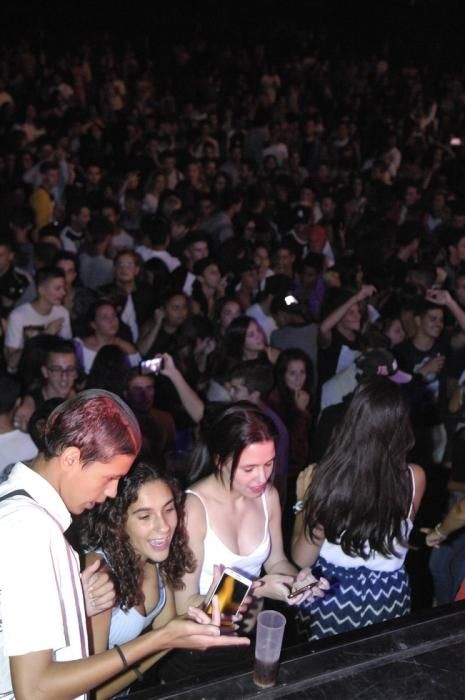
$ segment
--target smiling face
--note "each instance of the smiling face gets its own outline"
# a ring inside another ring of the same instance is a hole
[[[232,491],[246,498],[256,498],[261,496],[265,491],[272,474],[275,456],[275,445],[273,439],[261,442],[253,443],[244,449],[241,454],[232,482]],[[221,468],[224,483],[229,484],[231,476],[231,460]]]
[[[172,539],[178,523],[178,518],[173,494],[169,486],[161,479],[144,483],[139,489],[137,500],[129,506],[127,513],[126,530],[131,545],[135,552],[145,561],[162,562],[168,557]]]
[[[98,503],[102,503],[108,498],[112,498],[116,496],[119,479],[123,477],[129,470],[135,458],[135,455],[116,455],[107,463],[97,461],[83,465],[79,458],[79,451],[76,447],[67,448],[59,458],[65,466],[60,493],[69,511],[74,514],[79,514],[94,507]]]
[[[56,277],[43,282],[38,289],[38,296],[51,305],[61,305],[66,295],[65,281],[63,277]]]
[[[351,306],[337,325],[342,332],[347,331],[352,332],[356,332],[360,331],[361,323],[361,314],[359,305],[356,303]]]
[[[416,317],[417,328],[427,337],[434,340],[438,338],[441,334],[444,326],[444,315],[442,309],[429,309],[420,317]]]
[[[66,353],[54,352],[50,352],[47,357],[46,364],[42,366],[41,370],[49,391],[49,395],[55,397],[68,398],[72,389],[78,373],[76,355],[72,352]]]

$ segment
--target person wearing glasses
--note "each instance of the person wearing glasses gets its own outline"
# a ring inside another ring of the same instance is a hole
[[[47,353],[41,368],[41,381],[40,385],[30,390],[24,397],[14,416],[14,426],[26,432],[29,420],[35,411],[46,401],[53,398],[58,398],[64,401],[75,396],[75,384],[78,374],[78,364],[74,344],[70,341],[57,339],[55,343]]]

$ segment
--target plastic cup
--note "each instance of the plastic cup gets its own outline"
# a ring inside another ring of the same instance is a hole
[[[272,610],[259,613],[257,621],[254,674],[253,678],[255,685],[265,689],[276,685],[279,660],[281,652],[283,636],[286,622],[286,618],[280,613]]]

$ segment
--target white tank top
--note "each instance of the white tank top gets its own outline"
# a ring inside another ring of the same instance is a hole
[[[138,637],[152,622],[161,612],[166,603],[166,592],[164,582],[159,570],[158,564],[156,564],[156,571],[158,583],[159,594],[159,598],[154,608],[145,615],[134,607],[124,612],[119,606],[112,609],[109,634],[108,649],[113,648],[115,644],[121,645]],[[96,549],[95,552],[104,558],[105,561],[113,571],[111,563],[105,553],[102,549]]]
[[[265,516],[264,533],[261,541],[254,551],[247,555],[240,555],[231,551],[216,534],[211,527],[205,502],[197,492],[188,489],[185,493],[192,494],[198,498],[204,507],[206,522],[206,533],[204,541],[204,557],[199,584],[199,593],[204,596],[208,591],[213,580],[214,564],[231,568],[249,578],[253,579],[259,576],[262,566],[268,558],[271,548],[271,540],[268,525],[269,521],[266,498],[266,494],[261,495],[261,499]]]
[[[357,556],[351,556],[344,553],[340,545],[336,543],[330,543],[325,539],[320,551],[320,556],[333,565],[345,568],[365,567],[373,571],[390,573],[399,569],[403,566],[408,549],[407,547],[402,545],[395,539],[393,543],[397,555],[388,557],[381,554],[375,551],[371,551],[367,559]],[[413,468],[409,465],[412,482],[412,500],[408,516],[402,525],[404,538],[407,542],[413,526],[411,518],[413,503],[415,496],[415,482]],[[366,542],[366,551],[369,552],[369,546]]]

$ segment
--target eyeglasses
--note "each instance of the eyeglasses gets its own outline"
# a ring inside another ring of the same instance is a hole
[[[56,366],[47,366],[47,370],[52,374],[56,375],[69,376],[73,376],[77,375],[77,370],[78,369],[69,367],[70,368],[64,368]]]

